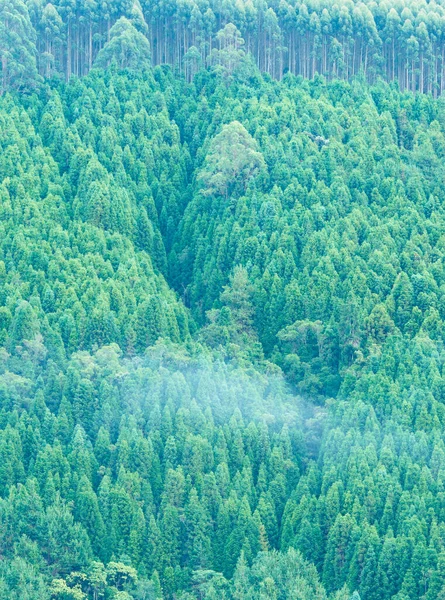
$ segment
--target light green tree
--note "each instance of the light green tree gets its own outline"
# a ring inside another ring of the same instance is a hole
[[[223,126],[221,132],[211,140],[204,166],[198,175],[198,180],[203,184],[202,193],[207,196],[218,195],[228,197],[233,193],[246,190],[248,184],[266,165],[262,154],[258,149],[256,141],[238,120]]]

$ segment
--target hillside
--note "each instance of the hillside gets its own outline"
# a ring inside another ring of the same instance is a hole
[[[349,82],[317,75],[311,80],[289,73],[278,79],[257,70],[248,57],[222,57],[218,68],[201,69],[191,78],[166,65],[150,68],[142,41],[131,65],[117,65],[112,35],[95,69],[67,83],[52,77],[21,94],[13,87],[0,97],[0,597],[10,600],[163,599],[433,600],[445,597],[445,104],[441,98],[399,90],[397,83],[369,83],[362,75]]]
[[[186,2],[163,2],[159,0],[92,0],[82,2],[73,0],[3,0],[0,10],[0,51],[2,55],[0,93],[7,89],[22,89],[36,84],[38,74],[45,79],[86,75],[93,66],[107,66],[113,54],[119,67],[140,67],[141,63],[157,65],[169,64],[190,80],[201,68],[220,67],[228,56],[233,67],[242,55],[248,54],[258,69],[279,80],[287,72],[309,78],[321,74],[329,79],[349,79],[361,73],[370,84],[382,77],[388,81],[397,81],[401,89],[441,95],[445,88],[445,10],[442,0],[365,0],[361,1],[339,0],[332,2],[325,0],[246,0],[242,1],[190,0]]]

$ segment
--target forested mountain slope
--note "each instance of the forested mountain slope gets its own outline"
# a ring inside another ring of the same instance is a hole
[[[148,114],[146,142],[136,151],[146,157],[143,168],[133,180],[125,160],[133,160],[128,146],[137,147],[132,128],[139,130],[140,124],[127,119],[127,131],[121,130],[122,145],[116,144],[117,127],[98,126],[102,118],[98,104],[92,105],[87,96],[76,99],[76,91],[71,88],[69,100],[72,114],[81,113],[69,128],[58,94],[54,93],[46,104],[29,108],[28,112],[6,97],[2,102],[1,123],[2,273],[2,321],[3,341],[13,350],[23,337],[30,339],[39,334],[60,360],[74,350],[116,342],[128,353],[143,349],[156,339],[154,331],[177,342],[188,338],[188,320],[185,310],[170,291],[162,275],[165,270],[166,258],[149,184],[158,176],[168,177],[168,164],[175,168],[176,176],[181,178],[181,160],[178,145],[153,141],[175,134],[175,128],[167,122],[165,131],[155,113],[150,119],[156,123],[151,134]],[[32,118],[38,118],[38,128],[33,127]],[[110,114],[103,118],[114,120]],[[99,135],[97,146],[93,139]]]
[[[238,1],[192,0],[185,2],[169,2],[141,0],[92,0],[86,1],[64,0],[3,0],[0,10],[1,94],[5,89],[20,88],[34,82],[37,69],[42,77],[61,76],[67,78],[85,75],[93,65],[102,66],[106,58],[102,50],[111,40],[120,53],[120,61],[125,62],[136,50],[147,57],[150,45],[154,65],[169,63],[190,78],[201,68],[220,64],[221,54],[231,54],[234,59],[245,51],[250,54],[259,69],[279,79],[287,72],[308,77],[319,73],[329,78],[350,78],[362,72],[370,83],[381,77],[398,82],[401,88],[441,95],[445,86],[445,10],[442,0],[353,1],[299,0]]]
[[[396,332],[410,338],[423,333],[443,342],[444,290],[443,256],[444,230],[444,105],[424,96],[401,95],[381,85],[368,90],[357,82],[350,86],[338,82],[327,87],[320,80],[310,83],[288,78],[280,84],[258,80],[252,87],[243,83],[217,87],[212,95],[199,100],[193,117],[183,121],[183,108],[174,113],[176,121],[184,123],[185,136],[194,151],[200,123],[209,123],[202,147],[196,150],[197,177],[192,201],[188,204],[169,257],[171,281],[178,290],[186,288],[186,297],[199,323],[204,321],[205,314],[211,307],[225,305],[220,286],[226,285],[234,264],[243,266],[248,274],[253,311],[252,324],[267,356],[272,356],[310,394],[334,394],[342,372],[362,353],[368,354]],[[239,155],[242,161],[249,143],[255,145],[261,160],[255,178],[236,166],[233,138],[224,139],[227,121],[234,130],[245,127],[252,139],[240,143]],[[202,174],[208,177],[214,171],[236,185],[226,195],[226,190],[207,189]],[[231,166],[225,175],[223,162]],[[217,155],[218,165],[208,160]],[[211,314],[212,321],[219,323],[217,315]],[[212,343],[209,330],[206,339]]]
[[[441,99],[399,91],[392,84],[298,79],[289,73],[280,82],[262,74],[243,56],[234,66],[225,56],[219,68],[199,71],[191,83],[168,67],[148,68],[143,48],[129,69],[117,70],[113,44],[101,58],[110,67],[66,83],[47,81],[33,95],[4,94],[0,100],[0,276],[0,550],[0,597],[38,599],[294,599],[431,600],[445,596],[444,402],[445,236],[444,194],[445,106]]]

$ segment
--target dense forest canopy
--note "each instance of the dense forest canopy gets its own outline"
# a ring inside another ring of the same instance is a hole
[[[131,51],[133,64],[139,61],[134,56],[141,54],[146,56],[150,45],[154,65],[169,64],[190,78],[201,68],[219,63],[221,53],[236,55],[248,52],[259,69],[279,79],[287,72],[313,78],[317,73],[329,78],[348,78],[361,73],[372,83],[379,77],[397,81],[401,89],[441,94],[445,87],[445,8],[443,1],[411,0],[367,0],[356,2],[349,0],[232,0],[190,0],[186,2],[164,2],[157,0],[56,0],[50,3],[45,0],[3,0],[0,9],[0,48],[3,91],[11,87],[20,87],[36,69],[43,77],[61,76],[67,79],[86,74],[94,64],[104,65],[110,56],[118,52],[117,63],[123,65]]]
[[[445,588],[445,101],[442,97],[441,3],[299,3],[143,4],[4,0],[0,5],[1,96],[0,101],[0,600],[444,600]]]

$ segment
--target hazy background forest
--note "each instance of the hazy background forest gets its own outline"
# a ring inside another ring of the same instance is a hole
[[[42,0],[3,0],[0,10],[0,44],[9,49],[8,64],[3,64],[3,90],[8,86],[8,72],[16,60],[24,63],[24,56],[33,54],[36,45],[38,71],[43,76],[82,76],[90,70],[99,52],[110,40],[111,27],[122,17],[130,19],[136,30],[150,42],[153,65],[169,64],[190,79],[199,69],[219,62],[221,52],[235,54],[243,49],[250,54],[260,70],[279,80],[287,72],[311,78],[317,73],[330,78],[349,78],[360,73],[371,83],[382,77],[390,81],[397,80],[401,89],[441,94],[445,86],[445,9],[442,2],[419,0],[367,0],[356,2],[349,0],[330,1],[312,0],[289,2],[285,0],[183,0],[176,2],[137,0],[56,0],[52,3]]]
[[[442,96],[442,3],[288,3],[154,4],[3,0],[0,5],[0,474],[0,599],[11,600],[441,600],[445,599],[445,102]]]

